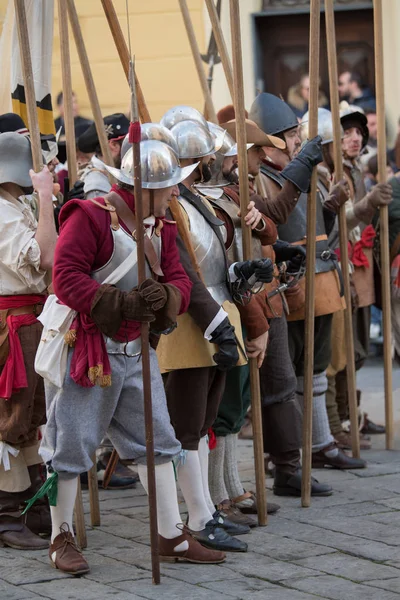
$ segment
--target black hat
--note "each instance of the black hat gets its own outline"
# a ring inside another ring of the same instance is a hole
[[[298,119],[288,104],[275,95],[268,93],[262,93],[257,96],[252,105],[249,114],[249,118],[257,124],[259,128],[263,130],[266,134],[274,135],[278,134],[298,126]]]
[[[16,132],[25,135],[27,135],[29,132],[23,120],[20,115],[13,113],[6,113],[1,115],[0,116],[0,133],[11,132]]]
[[[129,130],[130,122],[124,114],[120,113],[117,113],[104,117],[103,121],[108,139],[121,139],[125,137]],[[99,141],[95,124],[94,122],[79,138],[77,144],[78,148],[81,152],[88,153],[95,152],[99,144]]]

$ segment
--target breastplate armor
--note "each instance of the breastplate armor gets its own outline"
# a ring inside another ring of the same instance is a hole
[[[278,230],[279,238],[290,243],[299,242],[306,239],[307,225],[307,207],[308,195],[302,192],[294,209],[290,215],[286,223],[278,226]],[[332,271],[336,269],[336,264],[331,257],[333,253],[328,244],[328,239],[316,241],[316,261],[315,272],[319,273]],[[322,204],[319,194],[317,194],[316,205],[316,236],[326,235]],[[263,164],[262,171],[264,174],[283,186],[286,181],[279,172],[271,170]]]
[[[203,280],[208,290],[215,301],[222,305],[227,300],[232,301],[227,282],[226,262],[224,255],[224,250],[220,241],[210,225],[199,211],[190,203],[181,196],[179,196],[179,203],[185,211],[189,220],[189,226],[191,239],[196,258],[202,274]]]
[[[240,262],[244,260],[243,255],[243,249],[242,226],[241,218],[238,215],[239,208],[234,201],[229,198],[224,194],[219,198],[211,202],[228,215],[233,225],[234,235],[230,246],[227,250],[228,257],[230,262]],[[261,245],[261,241],[256,237],[252,235],[253,259],[262,258]]]
[[[113,240],[113,252],[108,262],[103,266],[92,272],[91,277],[100,284],[130,255],[132,251],[137,251],[137,245],[135,240],[121,226],[116,230],[111,229]],[[124,277],[120,281],[115,284],[118,289],[128,292],[138,286],[138,274],[137,255],[134,265]],[[161,256],[161,237],[153,235],[152,242],[159,260]],[[151,271],[146,259],[145,267],[146,277],[151,277]]]

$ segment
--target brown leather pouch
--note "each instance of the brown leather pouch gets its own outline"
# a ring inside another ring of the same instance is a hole
[[[285,291],[285,295],[287,302],[289,313],[290,314],[299,310],[303,308],[305,304],[305,292],[304,288],[298,284],[296,284]]]

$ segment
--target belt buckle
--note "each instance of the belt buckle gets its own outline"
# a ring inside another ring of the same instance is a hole
[[[332,254],[330,249],[327,249],[323,251],[322,250],[320,258],[325,261],[328,261],[330,259],[331,255]]]
[[[133,354],[129,354],[127,351],[127,347],[130,342],[126,342],[124,345],[123,350],[123,354],[127,357],[131,358],[139,356],[140,358],[141,353],[141,349],[140,351]]]

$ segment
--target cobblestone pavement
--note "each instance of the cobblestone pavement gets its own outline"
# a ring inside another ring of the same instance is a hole
[[[164,564],[162,568],[162,585],[155,587],[151,582],[147,500],[142,488],[114,492],[100,490],[102,523],[100,527],[88,530],[88,547],[85,552],[91,567],[90,575],[75,579],[50,568],[46,552],[24,552],[0,548],[0,600],[133,600],[137,599],[162,600],[179,599],[208,600],[211,594],[214,599],[291,600],[329,599],[334,600],[400,600],[400,427],[397,427],[397,451],[384,451],[384,436],[374,436],[373,449],[362,454],[368,461],[368,468],[360,471],[342,472],[327,470],[315,472],[317,479],[331,483],[336,493],[330,497],[314,499],[310,509],[301,509],[299,499],[279,497],[280,513],[269,518],[268,527],[253,530],[251,534],[241,537],[249,543],[248,554],[230,554],[222,566],[207,566]],[[367,367],[360,381],[368,412],[375,418],[382,416],[382,394],[376,366]],[[240,463],[243,480],[250,490],[254,486],[251,442],[240,442]],[[395,413],[400,422],[400,389],[395,389]],[[396,371],[394,388],[400,388],[400,374]],[[85,491],[85,509],[89,523],[87,496]]]

